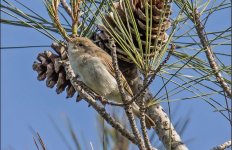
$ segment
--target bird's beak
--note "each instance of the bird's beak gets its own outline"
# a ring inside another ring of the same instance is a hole
[[[67,46],[71,46],[73,44],[73,40],[69,40],[71,41],[67,41]]]

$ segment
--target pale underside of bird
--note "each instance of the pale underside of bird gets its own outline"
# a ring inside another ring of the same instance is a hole
[[[81,37],[77,37],[68,43],[68,50],[69,60],[72,68],[76,76],[78,75],[80,80],[87,86],[96,93],[101,96],[109,100],[112,100],[118,102],[122,102],[121,95],[119,91],[112,62],[112,60],[111,56],[87,38]],[[121,80],[123,84],[123,86],[127,96],[131,98],[133,94],[124,76],[121,73]],[[139,115],[139,108],[137,104],[133,103],[132,105],[133,111],[138,117]],[[149,129],[151,125],[152,124],[148,122],[152,122],[146,120]]]

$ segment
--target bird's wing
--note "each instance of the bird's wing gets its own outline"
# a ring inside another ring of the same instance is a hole
[[[101,58],[101,59],[103,63],[106,67],[107,69],[114,78],[116,78],[116,75],[115,75],[113,66],[112,61],[112,57],[107,53],[101,49],[99,47],[99,50],[96,50],[96,53],[97,57]],[[125,90],[131,95],[129,96],[133,96],[133,93],[125,78],[121,72],[120,71],[120,75],[121,81]]]

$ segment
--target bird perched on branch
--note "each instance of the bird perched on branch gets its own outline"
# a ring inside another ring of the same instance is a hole
[[[77,37],[72,39],[72,40],[68,42],[68,50],[69,60],[72,68],[75,74],[79,76],[80,80],[92,90],[96,93],[105,98],[111,100],[118,102],[122,102],[120,93],[118,87],[112,62],[112,57],[107,53],[87,38],[83,37]],[[120,74],[122,84],[127,95],[131,98],[133,95],[132,91],[122,73]],[[133,111],[135,115],[139,116],[139,107],[134,101],[132,104]],[[146,115],[146,124],[148,128],[154,126],[154,122]]]

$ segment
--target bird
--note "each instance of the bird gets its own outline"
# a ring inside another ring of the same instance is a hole
[[[99,47],[91,40],[85,37],[76,37],[68,42],[68,55],[71,67],[78,79],[84,83],[88,87],[97,94],[107,99],[107,100],[111,100],[117,102],[122,102],[121,95],[118,88],[115,71],[114,70],[112,58],[109,54]],[[127,96],[131,98],[133,95],[133,93],[125,78],[121,72],[120,76],[122,84]],[[147,128],[151,128],[151,126],[154,126],[154,122],[152,120],[149,116],[145,114],[145,119]],[[133,113],[139,117],[140,114],[139,107],[134,101],[132,104]]]

